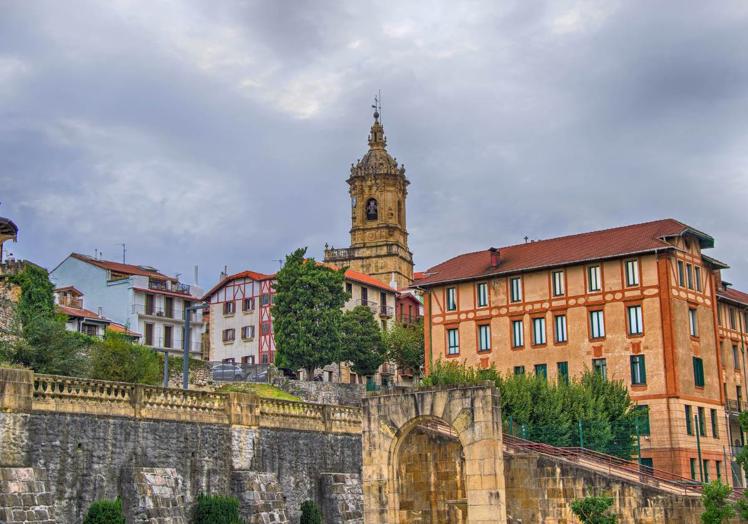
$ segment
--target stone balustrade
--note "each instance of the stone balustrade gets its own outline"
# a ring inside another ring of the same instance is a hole
[[[361,412],[360,408],[261,398],[251,393],[222,393],[199,391],[188,391],[144,385],[51,375],[34,374],[31,370],[0,368],[0,411],[21,412],[53,412],[130,417],[142,419],[184,421],[203,423],[356,434],[361,432]]]

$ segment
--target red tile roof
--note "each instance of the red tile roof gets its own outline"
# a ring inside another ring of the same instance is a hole
[[[356,282],[381,289],[387,291],[395,293],[396,290],[378,279],[364,273],[349,269],[347,269],[344,276],[348,280],[356,281]]]
[[[76,253],[72,253],[70,256],[101,268],[129,275],[146,276],[156,279],[176,281],[176,278],[165,275],[154,269],[149,269],[144,266],[140,266],[104,260],[96,259],[87,255]]]
[[[246,270],[232,275],[227,276],[220,280],[215,286],[205,293],[202,299],[204,300],[208,300],[208,298],[227,284],[232,281],[244,278],[248,278],[257,281],[262,281],[275,278],[275,274],[264,274],[256,272],[250,270]]]
[[[86,309],[82,309],[65,306],[61,305],[57,305],[58,310],[62,313],[68,316],[75,318],[86,318],[98,320],[104,322],[110,322],[107,318],[101,317],[96,313],[92,311]]]
[[[125,335],[133,337],[138,337],[141,335],[128,329],[123,325],[115,322],[111,322],[107,329],[117,333],[125,334]]]
[[[718,298],[722,298],[728,300],[744,305],[748,305],[748,293],[743,292],[735,289],[729,288],[721,290],[717,292]]]
[[[475,279],[488,276],[505,274],[617,257],[674,248],[663,239],[689,233],[697,237],[700,241],[703,247],[713,247],[713,241],[711,237],[680,222],[672,219],[665,219],[650,222],[579,234],[532,242],[499,248],[498,266],[491,265],[492,250],[479,251],[460,255],[435,266],[426,271],[426,276],[414,282],[414,286],[424,287],[441,283]]]

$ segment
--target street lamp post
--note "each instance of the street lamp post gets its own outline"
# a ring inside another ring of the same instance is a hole
[[[188,391],[189,385],[189,353],[191,333],[191,312],[209,307],[209,304],[203,303],[190,306],[184,308],[184,314],[185,318],[183,342],[183,389]]]

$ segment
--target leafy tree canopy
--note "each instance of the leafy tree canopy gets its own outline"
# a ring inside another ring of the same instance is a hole
[[[93,344],[93,339],[87,336],[66,330],[64,317],[55,313],[53,291],[54,287],[49,280],[46,270],[32,264],[27,264],[21,272],[9,279],[20,287],[20,297],[14,308],[14,317],[10,331],[0,339],[0,360],[30,368],[39,373],[58,374],[76,376],[82,375],[85,371],[88,348]]]
[[[284,265],[276,276],[274,304],[271,310],[273,317],[275,338],[278,358],[288,366],[294,369],[304,368],[311,376],[315,368],[321,367],[339,360],[341,353],[341,336],[342,308],[348,296],[344,289],[344,271],[334,269],[317,263],[312,259],[305,259],[306,248],[300,248],[287,256]]]
[[[729,501],[729,497],[732,492],[732,488],[728,485],[722,484],[720,481],[716,480],[703,486],[702,499],[705,510],[700,517],[703,524],[721,524],[727,521],[735,515],[735,510]]]
[[[108,332],[104,338],[92,347],[90,362],[90,377],[97,379],[157,385],[161,377],[159,356],[151,349],[133,342],[122,334]]]
[[[590,372],[568,382],[549,382],[545,378],[534,375],[519,375],[501,376],[495,368],[476,369],[454,361],[444,362],[440,360],[435,363],[428,376],[421,382],[425,385],[473,385],[489,380],[495,383],[501,394],[502,416],[512,434],[531,440],[559,446],[577,446],[583,443],[584,447],[629,459],[635,450],[636,412],[625,386],[621,382],[605,380],[597,374]]]
[[[582,499],[577,499],[572,502],[572,512],[580,519],[583,524],[615,524],[618,518],[608,512],[613,503],[613,498],[606,496],[589,496]]]
[[[418,324],[408,325],[397,323],[385,334],[385,341],[387,352],[387,359],[393,361],[401,369],[411,369],[415,375],[418,375],[424,363],[424,345],[423,322],[419,320]]]
[[[366,306],[360,305],[351,310],[344,312],[341,325],[342,343],[341,360],[351,362],[353,371],[362,376],[372,376],[384,361],[386,351],[382,333],[371,310]]]

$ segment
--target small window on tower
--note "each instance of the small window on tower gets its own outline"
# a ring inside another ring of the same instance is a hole
[[[378,220],[378,204],[375,198],[370,198],[366,204],[366,216],[367,220]]]

